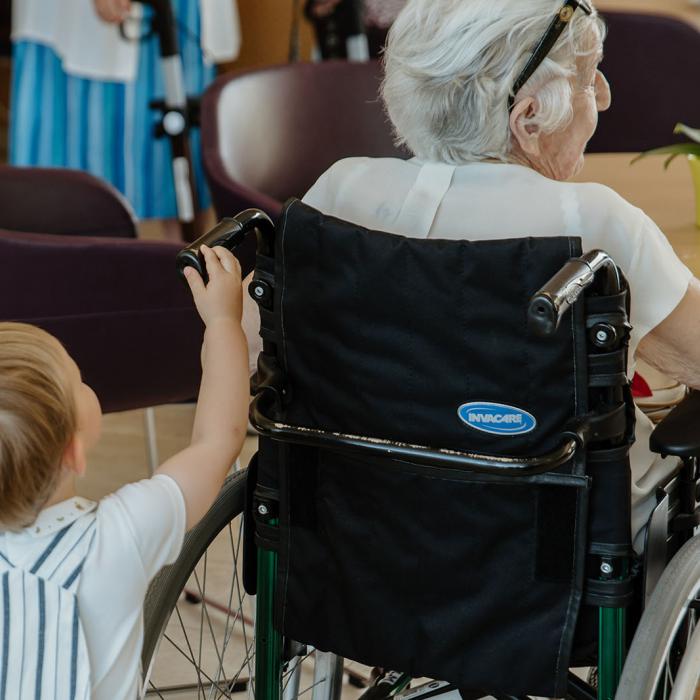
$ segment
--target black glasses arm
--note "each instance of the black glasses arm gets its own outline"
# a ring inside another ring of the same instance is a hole
[[[554,18],[523,69],[516,80],[514,84],[508,99],[508,110],[512,110],[516,95],[551,51],[556,42],[572,19],[575,12],[579,7],[588,15],[592,15],[592,10],[584,3],[579,0],[566,0]]]

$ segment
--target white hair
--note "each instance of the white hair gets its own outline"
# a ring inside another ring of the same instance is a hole
[[[458,164],[489,158],[507,161],[511,146],[508,100],[513,85],[561,5],[563,0],[409,0],[390,30],[384,57],[385,75],[382,86],[382,95],[399,144],[407,146],[420,159]],[[552,50],[519,92],[517,98],[534,97],[539,107],[530,121],[546,134],[565,128],[573,117],[572,102],[578,57],[596,55],[601,51],[605,25],[594,10],[590,17],[579,8]]]

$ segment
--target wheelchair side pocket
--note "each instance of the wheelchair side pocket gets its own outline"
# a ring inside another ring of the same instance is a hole
[[[395,461],[363,459],[318,449],[292,447],[284,470],[281,509],[281,564],[278,574],[278,626],[288,637],[360,662],[452,682],[465,689],[494,692],[556,696],[563,694],[575,623],[581,598],[588,490],[587,478],[560,473],[529,477],[496,477]]]

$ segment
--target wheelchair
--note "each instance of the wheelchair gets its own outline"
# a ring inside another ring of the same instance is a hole
[[[235,697],[244,691],[260,700],[291,700],[310,691],[314,700],[340,698],[343,669],[358,684],[358,664],[386,670],[365,698],[491,697],[514,700],[537,696],[590,700],[693,700],[700,689],[700,539],[694,536],[698,518],[699,394],[692,393],[653,431],[651,449],[675,461],[668,482],[659,485],[644,536],[644,552],[636,553],[631,542],[629,449],[634,439],[634,412],[627,372],[630,294],[624,276],[604,251],[582,254],[579,238],[525,238],[474,242],[412,239],[365,229],[322,214],[296,200],[287,202],[277,227],[261,211],[246,210],[182,252],[179,264],[201,266],[197,245],[221,243],[233,249],[255,233],[258,255],[250,293],[260,307],[262,344],[250,417],[259,434],[259,450],[246,470],[233,475],[205,519],[188,535],[180,558],[153,582],[145,605],[144,694],[163,697],[191,686],[202,697]],[[189,684],[157,675],[158,661],[168,646],[191,676]],[[574,669],[592,667],[586,679]]]

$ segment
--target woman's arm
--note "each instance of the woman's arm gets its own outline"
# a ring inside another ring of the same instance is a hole
[[[640,343],[637,352],[644,361],[665,374],[695,389],[700,389],[700,281],[696,278],[692,278],[684,297],[670,315],[643,338]]]

